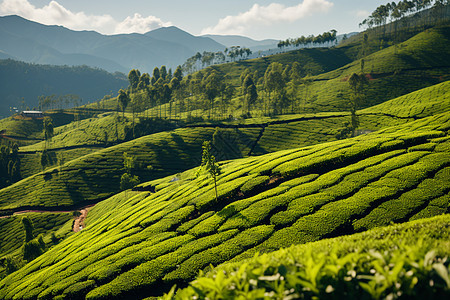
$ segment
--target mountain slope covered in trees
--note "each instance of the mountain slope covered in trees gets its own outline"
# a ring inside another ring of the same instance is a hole
[[[0,91],[0,97],[2,100],[0,106],[0,114],[4,116],[11,115],[10,108],[15,107],[24,110],[40,107],[38,97],[55,95],[60,96],[71,95],[79,97],[77,106],[83,103],[93,102],[103,98],[106,95],[114,92],[121,88],[126,87],[128,83],[126,78],[123,74],[119,73],[112,74],[100,69],[96,69],[85,66],[74,67],[62,66],[39,65],[10,60],[0,60],[0,76],[2,79],[2,88]],[[71,102],[69,106],[75,106]],[[62,106],[67,107],[65,102]],[[53,108],[58,108],[59,105]]]

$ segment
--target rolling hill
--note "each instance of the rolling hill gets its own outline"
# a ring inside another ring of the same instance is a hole
[[[258,255],[244,262],[226,264],[198,277],[188,288],[180,290],[174,295],[174,288],[162,299],[185,299],[199,297],[233,299],[244,295],[249,298],[261,296],[303,298],[315,297],[324,298],[330,297],[359,299],[366,298],[386,298],[394,294],[417,298],[431,297],[446,298],[448,294],[445,266],[449,252],[449,215],[442,216],[385,227],[381,227],[362,233],[294,246],[268,254]],[[413,279],[410,285],[404,283],[409,282],[411,278],[416,278],[417,282]],[[435,284],[429,285],[430,279]]]
[[[166,299],[207,298],[368,298],[447,298],[450,291],[449,270],[450,156],[450,101],[449,60],[450,28],[445,21],[432,28],[416,27],[409,29],[394,43],[377,28],[369,30],[367,51],[362,55],[363,33],[332,49],[302,49],[263,58],[213,66],[183,78],[184,94],[163,79],[146,86],[144,82],[127,90],[133,104],[119,114],[117,98],[106,97],[100,102],[73,109],[47,112],[54,120],[54,135],[50,141],[43,142],[42,122],[9,118],[0,121],[0,125],[12,135],[3,134],[6,143],[17,138],[23,179],[0,190],[0,238],[6,242],[0,243],[0,299],[151,299],[162,296]],[[286,85],[282,91],[291,104],[272,114],[262,106],[277,98],[269,92],[270,74],[261,79],[272,62],[282,63],[280,75]],[[351,111],[348,101],[357,97],[348,84],[350,75],[363,73],[368,81],[359,108]],[[248,114],[242,116],[247,98],[241,85],[243,71],[253,75],[258,98]],[[218,81],[238,88],[228,101],[220,93],[211,99],[199,89],[210,90],[214,71],[221,76]],[[210,141],[221,172],[213,179],[202,164],[203,141]],[[172,33],[178,40],[194,41],[192,37],[173,27],[146,34],[173,44]],[[90,205],[82,232],[70,232],[74,214]],[[26,242],[27,226],[21,226],[22,214],[32,220],[41,238]],[[134,188],[124,187],[124,172],[140,177]],[[290,80],[289,69],[295,61],[300,64],[299,81]],[[146,91],[150,101],[136,114],[136,104]],[[32,243],[40,249],[33,260],[24,254]],[[167,96],[172,87],[175,93]]]
[[[79,125],[73,124],[54,129],[56,134],[49,150],[54,160],[54,166],[40,173],[40,152],[45,147],[43,142],[21,148],[19,154],[25,163],[21,170],[24,175],[32,175],[0,191],[0,208],[20,210],[21,207],[83,206],[87,203],[97,202],[118,191],[120,177],[123,172],[123,152],[128,152],[136,157],[137,161],[135,172],[144,180],[154,179],[186,170],[200,164],[201,145],[204,140],[211,140],[217,125],[200,125],[177,129],[169,132],[160,132],[106,148],[103,140],[103,133],[107,128],[110,141],[114,142],[114,124],[119,124],[120,132],[126,123],[117,123],[113,115],[83,120]],[[336,135],[346,121],[350,120],[348,113],[321,113],[323,114],[297,115],[276,119],[262,119],[258,122],[250,119],[248,124],[237,125],[227,124],[220,125],[219,135],[221,142],[215,146],[215,152],[218,158],[222,160],[263,154],[295,147],[309,146],[336,140]],[[397,124],[404,124],[450,110],[450,103],[448,98],[449,82],[445,82],[386,102],[377,106],[358,112],[361,120],[360,131],[379,130]],[[111,179],[116,181],[116,189],[110,186]]]
[[[88,227],[80,233],[69,237],[21,269],[0,281],[0,296],[5,299],[16,298],[55,297],[75,288],[89,299],[111,299],[127,297],[157,296],[168,291],[173,284],[192,280],[200,269],[230,260],[253,256],[257,252],[272,251],[295,244],[362,231],[376,226],[444,213],[448,210],[450,165],[448,130],[450,126],[450,116],[448,112],[359,137],[221,163],[222,173],[218,179],[219,200],[215,201],[213,183],[203,174],[196,178],[193,170],[180,174],[179,180],[170,182],[174,175],[141,185],[143,191],[104,201],[94,207]],[[155,193],[145,192],[151,187],[155,189]]]

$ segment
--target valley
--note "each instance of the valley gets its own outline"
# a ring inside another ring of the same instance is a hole
[[[103,82],[105,89],[116,89],[97,96],[87,91],[96,100],[78,103],[69,97],[43,97],[39,101],[44,117],[24,117],[17,114],[1,119],[0,204],[0,299],[424,299],[444,299],[450,295],[450,37],[450,8],[448,2],[430,1],[434,4],[381,22],[375,12],[364,22],[379,22],[346,39],[299,49],[286,49],[277,54],[210,65],[188,72],[177,59],[172,69],[149,60],[142,74],[136,66],[128,70],[128,76],[83,67],[84,84]],[[191,43],[206,51],[222,51],[212,35],[199,38],[169,27],[137,35],[129,42],[145,44],[145,35],[165,43]],[[20,24],[42,29],[42,37],[51,45],[51,32],[77,36],[61,27],[32,24],[18,17],[9,18]],[[273,40],[256,42],[240,37],[214,36],[217,41],[244,41],[254,48],[273,44]],[[120,36],[101,37],[93,32],[86,32],[101,50]],[[36,77],[41,67],[16,63],[31,72],[24,76]],[[7,18],[1,17],[0,34],[13,34],[1,27]],[[13,61],[0,61],[0,76],[4,65]],[[134,54],[125,52],[123,58],[132,59]],[[111,62],[124,63],[110,57]]]

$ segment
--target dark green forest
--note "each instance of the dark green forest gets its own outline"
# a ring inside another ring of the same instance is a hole
[[[39,107],[38,96],[51,96],[76,95],[85,103],[93,102],[103,98],[105,94],[110,94],[127,85],[126,76],[120,73],[112,74],[100,69],[96,69],[86,66],[79,66],[75,67],[67,66],[62,66],[40,65],[21,62],[9,59],[7,60],[0,60],[0,75],[2,87],[0,90],[0,97],[2,100],[0,106],[0,114],[4,117],[8,116],[12,114],[11,108],[15,107],[19,110],[25,110]]]

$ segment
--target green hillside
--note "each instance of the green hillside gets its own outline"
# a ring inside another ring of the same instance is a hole
[[[90,299],[110,299],[127,297],[156,296],[168,291],[174,283],[181,283],[194,278],[200,269],[225,262],[253,256],[257,252],[271,251],[294,244],[349,234],[382,225],[441,214],[448,211],[450,184],[450,142],[447,133],[450,128],[450,114],[447,112],[359,137],[221,163],[222,173],[218,179],[219,201],[215,200],[212,181],[203,173],[197,178],[193,169],[179,175],[179,180],[170,182],[173,176],[142,184],[141,189],[155,188],[155,194],[146,191],[132,193],[119,200],[114,197],[93,208],[88,227],[80,233],[71,236],[21,269],[0,282],[0,298],[46,298],[76,291]]]
[[[211,66],[189,75],[157,67],[151,75],[132,70],[129,74],[129,85],[125,90],[113,91],[98,102],[63,110],[64,103],[48,103],[45,122],[16,116],[0,120],[2,151],[2,176],[5,188],[0,189],[0,299],[151,299],[162,296],[167,299],[410,299],[446,299],[450,294],[449,238],[450,188],[450,27],[446,6],[403,19],[394,18],[398,22],[370,29],[337,46],[326,48],[307,48],[259,58]],[[206,169],[205,141],[209,141],[220,171],[212,177]],[[72,232],[74,222],[82,222],[81,232]],[[34,235],[30,238],[28,218],[34,225]],[[439,11],[439,21],[430,18]],[[83,211],[82,220],[74,220]]]
[[[430,29],[418,34],[410,39],[396,46],[392,46],[365,57],[365,71],[369,73],[370,79],[367,89],[365,106],[370,106],[395,97],[438,83],[443,79],[448,81],[450,54],[446,49],[450,41],[450,27]],[[337,108],[343,106],[335,96],[340,93],[348,93],[349,88],[346,80],[352,73],[361,71],[360,59],[342,68],[324,74],[318,75],[312,89],[316,91],[318,100],[312,104],[318,105],[323,110]],[[325,84],[321,81],[326,80]]]
[[[327,49],[302,49],[280,54],[248,60],[212,66],[185,77],[181,83],[184,95],[182,104],[176,99],[172,99],[172,114],[169,113],[169,105],[164,100],[162,107],[154,102],[148,113],[154,116],[159,114],[184,119],[190,114],[206,118],[209,106],[200,91],[203,87],[201,83],[212,71],[223,77],[221,81],[237,89],[231,101],[227,106],[225,113],[216,113],[215,119],[223,119],[231,115],[237,117],[243,114],[243,97],[241,93],[241,76],[244,71],[252,75],[257,88],[258,100],[250,110],[251,116],[261,116],[268,113],[262,109],[268,96],[264,83],[264,75],[271,63],[280,63],[288,75],[295,61],[299,66],[300,82],[296,83],[296,90],[292,89],[293,83],[284,77],[289,105],[283,108],[283,113],[298,113],[348,110],[348,100],[350,93],[348,79],[351,74],[363,71],[369,79],[369,83],[365,88],[365,101],[361,107],[369,107],[387,100],[448,80],[450,55],[447,49],[450,41],[450,26],[443,24],[423,31],[400,43],[370,52],[363,56],[354,54],[361,52],[362,45],[357,43],[348,44]],[[102,107],[112,110],[117,108],[117,97],[100,102]],[[221,107],[221,97],[214,99],[215,107]],[[364,70],[361,69],[361,56],[364,61]],[[87,107],[95,108],[100,104],[91,104]],[[377,44],[377,40],[372,40],[369,44]],[[190,103],[190,109],[186,108],[186,103]],[[128,106],[127,111],[131,112],[132,107]]]
[[[82,120],[79,125],[72,123],[55,129],[56,134],[49,147],[54,165],[41,173],[41,154],[35,151],[43,150],[44,144],[37,144],[21,148],[22,172],[23,176],[32,175],[0,192],[0,209],[12,209],[27,206],[36,206],[43,207],[80,205],[100,201],[118,191],[121,173],[123,175],[123,152],[127,152],[137,158],[135,172],[141,178],[141,182],[177,173],[200,164],[201,143],[205,140],[211,140],[217,125],[199,126],[177,129],[173,131],[157,133],[104,149],[104,143],[95,146],[102,131],[108,129],[111,135],[115,128],[112,124],[114,117],[109,115],[105,117]],[[257,155],[298,147],[308,146],[336,140],[336,135],[350,119],[349,113],[324,113],[305,115],[293,115],[276,118],[249,119],[241,125],[224,123],[217,134],[216,157],[221,160]],[[374,107],[359,111],[361,132],[378,130],[397,124],[402,124],[441,112],[450,111],[449,81],[394,99]],[[112,188],[111,181],[116,182]],[[77,145],[77,149],[69,148]],[[54,146],[57,150],[51,151]]]
[[[37,236],[41,234],[45,235],[48,243],[49,241],[51,232],[55,232],[64,224],[72,219],[72,213],[25,213],[27,214],[16,215],[12,217],[0,219],[0,225],[2,229],[0,234],[1,238],[0,251],[0,257],[13,253],[19,249],[22,246],[25,235],[21,221],[21,217],[27,216],[30,218],[34,226],[34,235]]]
[[[368,299],[380,297],[384,299],[396,295],[418,299],[431,298],[447,298],[450,292],[448,277],[449,234],[450,216],[447,215],[380,228],[357,234],[294,246],[268,254],[259,255],[247,261],[218,267],[206,275],[201,275],[185,289],[177,292],[175,299],[209,298],[235,299],[240,296],[249,298],[269,296],[275,298],[307,298],[316,296],[321,299],[336,298]],[[168,294],[165,299],[174,299]]]
[[[121,175],[125,172],[123,168],[123,153],[126,152],[136,158],[136,165],[134,172],[144,181],[158,178],[179,172],[196,166],[200,164],[201,145],[204,140],[211,140],[214,133],[214,128],[185,128],[167,132],[162,132],[147,136],[104,149],[88,155],[69,161],[63,165],[48,169],[40,173],[28,177],[0,191],[0,210],[11,209],[29,206],[36,207],[43,207],[83,205],[102,200],[119,191]],[[223,129],[223,134],[227,136],[224,147],[225,152],[223,158],[235,158],[244,156],[248,152],[260,130],[258,127],[243,129]]]

